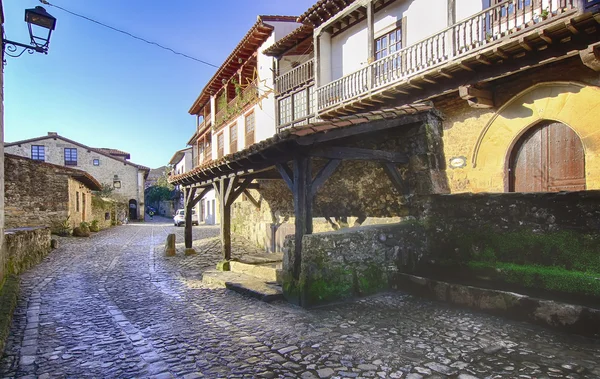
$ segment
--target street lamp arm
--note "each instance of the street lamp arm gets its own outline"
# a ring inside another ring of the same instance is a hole
[[[3,44],[4,44],[5,52],[8,56],[15,57],[20,57],[26,50],[29,54],[33,54],[35,52],[47,54],[47,49],[42,47],[34,46],[21,43],[5,39],[2,40]]]

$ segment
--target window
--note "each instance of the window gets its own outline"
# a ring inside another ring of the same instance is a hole
[[[291,97],[287,97],[280,100],[279,101],[279,125],[284,125],[289,123],[292,122],[292,116]]]
[[[224,133],[220,133],[217,137],[217,158],[220,158],[224,156]]]
[[[399,27],[375,39],[375,60],[381,59],[398,51],[402,49],[402,29],[403,28]]]
[[[78,212],[80,211],[79,198],[79,192],[76,192],[76,211]]]
[[[65,148],[64,151],[65,165],[77,166],[77,149],[75,148]]]
[[[41,145],[32,145],[31,148],[31,159],[35,160],[44,161],[45,161],[45,146]]]
[[[254,143],[255,141],[255,132],[254,134],[255,126],[255,116],[254,112],[252,112],[245,116],[245,145],[246,147]]]
[[[198,142],[198,164],[202,163],[204,159],[205,155],[205,152],[204,141],[202,140]]]
[[[95,166],[99,166],[100,164],[100,163],[99,159],[93,159],[93,165]]]
[[[212,137],[211,135],[207,135],[205,145],[205,158],[207,161],[212,159],[212,147],[211,142]]]
[[[293,95],[293,102],[294,106],[292,119],[295,120],[304,117],[308,115],[307,110],[308,110],[307,97],[307,92],[303,90]]]
[[[237,124],[234,124],[230,126],[230,151],[228,152],[232,153],[236,152],[238,149],[238,131]]]
[[[121,181],[117,180],[114,180],[113,183],[113,187],[116,188],[121,188]]]

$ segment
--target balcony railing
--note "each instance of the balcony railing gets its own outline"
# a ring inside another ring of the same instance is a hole
[[[219,127],[233,118],[239,116],[245,107],[258,99],[258,88],[256,82],[252,82],[245,86],[245,88],[241,89],[236,97],[220,108],[215,115],[215,127]]]
[[[281,94],[299,87],[309,82],[314,79],[314,60],[312,59],[275,78],[275,88],[276,94]]]
[[[376,61],[361,69],[323,86],[317,89],[318,109],[320,111],[332,108],[374,91],[411,78],[416,75],[448,61],[467,54],[493,43],[510,34],[560,15],[565,12],[577,7],[577,0],[505,0],[414,44]]]
[[[211,122],[211,115],[210,113],[206,115],[206,116],[203,120],[203,121],[199,123],[198,127],[198,131],[202,131],[203,130],[208,126],[210,126]]]

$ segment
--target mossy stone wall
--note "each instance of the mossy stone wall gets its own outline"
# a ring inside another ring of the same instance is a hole
[[[412,211],[414,219],[396,224],[363,227],[304,236],[300,277],[296,280],[290,276],[293,263],[293,240],[289,238],[284,259],[284,292],[289,299],[307,306],[368,294],[394,286],[396,273],[413,273],[433,277],[440,273],[460,273],[466,281],[482,276],[518,287],[600,298],[600,201],[600,190],[563,193],[430,195],[416,199]]]

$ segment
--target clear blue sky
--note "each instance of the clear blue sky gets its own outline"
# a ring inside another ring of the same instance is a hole
[[[5,69],[5,141],[9,142],[45,135],[49,130],[92,147],[111,147],[131,152],[131,161],[154,168],[166,164],[176,150],[183,148],[195,130],[195,117],[186,113],[216,69],[181,57],[76,17],[46,5],[46,10],[57,18],[57,26],[51,40],[49,55],[25,54],[19,58],[8,57]],[[87,16],[219,66],[255,22],[258,14],[300,15],[317,0],[231,0],[225,1],[191,0],[158,1],[138,0],[54,0],[50,3]],[[36,0],[4,0],[6,39],[28,43],[27,25],[24,21],[24,10],[41,4]]]

